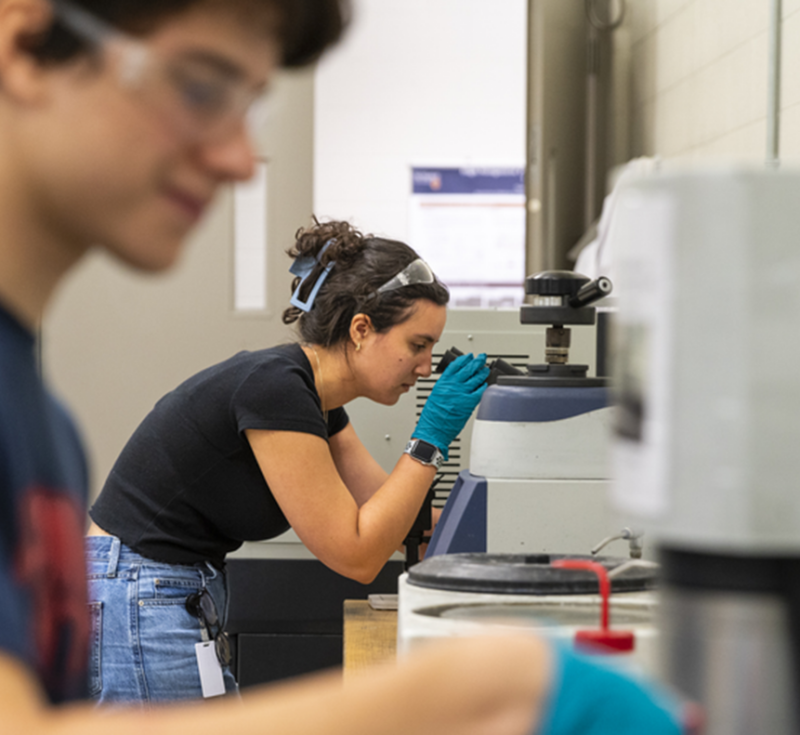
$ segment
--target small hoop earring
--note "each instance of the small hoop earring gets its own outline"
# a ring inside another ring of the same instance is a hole
[[[359,352],[361,348],[361,343],[357,343],[355,352]]]

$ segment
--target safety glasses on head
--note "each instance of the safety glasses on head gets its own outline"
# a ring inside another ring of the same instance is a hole
[[[241,78],[241,72],[231,64],[210,54],[196,53],[169,55],[160,53],[149,44],[118,29],[70,0],[51,0],[56,19],[72,33],[102,53],[115,72],[120,86],[133,92],[181,135],[193,141],[214,141],[231,134],[245,121],[253,122],[264,117],[265,97],[262,89],[254,87]]]
[[[420,284],[431,284],[437,282],[436,276],[430,267],[424,260],[418,258],[406,266],[402,271],[394,276],[375,291],[373,295],[383,294],[406,286]]]

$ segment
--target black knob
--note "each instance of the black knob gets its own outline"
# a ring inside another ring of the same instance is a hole
[[[534,295],[534,304],[523,304],[520,308],[520,323],[537,324],[562,325],[595,324],[595,310],[588,305],[610,293],[612,286],[610,279],[601,277],[593,281],[581,274],[570,271],[546,271],[527,277],[526,282],[526,293]]]
[[[525,287],[526,293],[545,296],[575,296],[585,284],[591,282],[588,277],[571,271],[559,270],[541,272],[526,278]]]

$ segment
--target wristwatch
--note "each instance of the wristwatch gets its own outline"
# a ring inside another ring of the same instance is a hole
[[[412,438],[406,446],[404,453],[408,454],[414,459],[423,464],[436,467],[438,469],[444,461],[444,457],[440,450],[434,445],[428,442],[418,439]]]

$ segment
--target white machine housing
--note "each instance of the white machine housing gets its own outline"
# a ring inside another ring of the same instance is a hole
[[[717,552],[800,553],[800,450],[800,333],[800,172],[727,167],[701,172],[668,172],[639,181],[620,192],[620,211],[615,230],[615,290],[620,304],[616,330],[621,340],[618,402],[622,415],[623,434],[615,444],[614,505],[664,544]]]
[[[663,677],[703,709],[706,735],[796,735],[800,730],[800,499],[797,484],[800,473],[800,247],[800,171],[731,167],[705,170],[665,171],[621,189],[614,235],[617,296],[616,402],[618,413],[614,494],[616,506],[647,527],[659,550],[662,578],[660,633]]]
[[[607,407],[559,420],[527,422],[475,420],[471,442],[470,473],[487,479],[487,553],[588,553],[594,545],[618,530],[618,524],[613,522],[607,503],[610,472],[610,434],[612,423],[612,407]]]

